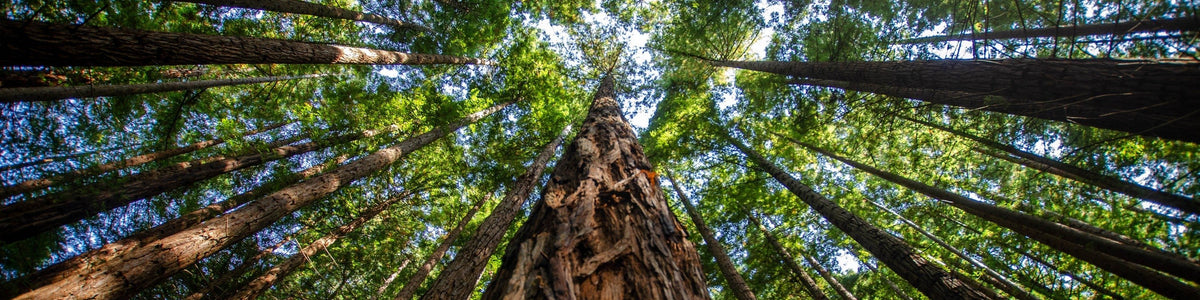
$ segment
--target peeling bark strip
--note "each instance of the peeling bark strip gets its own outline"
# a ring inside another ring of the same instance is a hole
[[[407,139],[392,147],[381,150],[341,166],[334,170],[285,188],[245,205],[234,211],[148,244],[127,250],[115,258],[74,273],[61,280],[41,286],[14,299],[54,299],[69,298],[92,299],[117,299],[126,298],[167,278],[171,275],[224,248],[270,225],[282,217],[314,202],[346,185],[386,167],[414,151],[460,128],[498,111],[513,102],[508,102],[479,111],[453,123]]]
[[[430,255],[423,264],[419,266],[415,274],[409,278],[408,282],[401,290],[394,299],[399,300],[411,300],[416,291],[421,285],[432,270],[435,264],[440,261],[450,247],[473,218],[477,211],[491,198],[491,193],[476,203],[459,222],[454,228],[445,234],[441,243]]]
[[[686,233],[671,212],[653,175],[653,171],[614,97],[614,84],[611,75],[602,79],[581,130],[563,154],[530,217],[510,242],[499,268],[482,299],[709,299],[697,251],[686,238]]]
[[[785,171],[739,140],[735,139],[724,131],[722,137],[732,144],[794,194],[826,219],[860,244],[878,259],[927,296],[934,299],[987,299],[991,298],[982,292],[965,284],[950,273],[924,259],[906,242],[880,229],[836,204],[794,178]]]
[[[366,22],[389,26],[399,29],[411,29],[432,32],[430,28],[420,25],[401,21],[383,16],[329,6],[294,0],[173,0],[181,2],[188,2],[220,6],[245,8],[287,13],[310,15],[320,17]]]
[[[1200,17],[1194,16],[1191,17],[1133,21],[1113,23],[1028,29],[1005,30],[977,33],[955,34],[907,39],[896,43],[901,44],[911,44],[953,41],[986,40],[991,39],[1018,39],[1048,37],[1071,37],[1095,35],[1123,35],[1133,33],[1166,32],[1193,31],[1200,29]]]
[[[480,59],[430,54],[409,53],[274,39],[144,31],[80,25],[70,25],[2,20],[0,24],[0,65],[83,66],[136,66],[159,65],[232,64],[364,64],[387,65],[472,64],[493,65],[492,61]]]
[[[829,300],[829,297],[823,293],[816,281],[811,277],[809,273],[799,266],[795,258],[790,252],[786,250],[773,234],[765,227],[757,217],[750,211],[750,220],[763,232],[764,236],[771,245],[781,256],[785,265],[790,269],[800,282],[802,286],[812,299],[821,300]]]
[[[501,242],[522,207],[540,181],[547,164],[573,127],[568,124],[554,140],[546,145],[521,176],[517,178],[502,200],[482,222],[476,232],[466,244],[458,250],[454,258],[443,270],[421,299],[451,300],[468,299],[475,290],[476,285],[489,259]]]
[[[733,295],[740,300],[753,300],[757,298],[733,263],[726,250],[717,239],[700,214],[674,179],[674,178],[664,172],[664,176],[670,183],[679,200],[684,206],[686,212],[690,217],[704,240],[706,246],[715,259],[720,270],[726,282],[733,292]]]
[[[874,62],[787,62],[765,61],[710,61],[713,65],[738,68],[806,78],[849,82],[855,85],[879,85],[898,88],[952,91],[1004,97],[1013,114],[1020,114],[1021,110],[1040,112],[1058,110],[1062,112],[1041,114],[1063,116],[1057,121],[1074,122],[1137,134],[1200,143],[1200,90],[1193,87],[1200,79],[1200,62],[1179,60],[1043,59],[1004,59],[1000,60],[941,60]],[[952,105],[968,107],[979,104],[979,99],[968,98]],[[863,91],[872,92],[869,87],[862,86]],[[1121,124],[1132,121],[1136,126]],[[936,103],[934,100],[918,99]]]
[[[0,89],[0,103],[12,102],[49,101],[72,98],[106,97],[174,91],[203,89],[214,87],[262,83],[329,76],[325,74],[314,74],[312,75],[263,77],[249,78],[204,80],[156,83],[120,85],[94,85],[78,86],[6,88]]]

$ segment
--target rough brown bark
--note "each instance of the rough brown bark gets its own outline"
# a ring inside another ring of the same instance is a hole
[[[371,297],[370,300],[375,300],[379,298],[387,289],[391,284],[408,265],[411,259],[405,258],[402,262],[398,268],[388,277],[384,281],[376,291]]]
[[[884,275],[883,273],[879,271],[877,267],[866,262],[862,262],[861,264],[869,269],[873,273],[877,276],[879,276],[881,280],[885,282],[888,287],[894,292],[898,298],[905,300],[913,300],[911,296],[910,296],[905,292],[898,286]]]
[[[1200,276],[1200,266],[1190,262],[1105,239],[1064,225],[971,199],[890,173],[885,172],[832,153],[827,150],[788,138],[792,142],[889,181],[934,198],[945,200],[952,206],[1028,237],[1101,268],[1167,297],[1179,297],[1200,294],[1200,289],[1145,267],[1150,267],[1189,280],[1196,281]]]
[[[979,290],[968,286],[956,278],[952,274],[921,257],[908,243],[882,230],[843,208],[794,178],[784,170],[769,161],[760,154],[743,143],[725,133],[723,137],[789,190],[832,224],[847,234],[912,285],[927,296],[934,299],[991,299]]]
[[[1004,30],[978,33],[956,34],[924,37],[901,40],[897,44],[907,44],[930,43],[950,41],[962,41],[1000,39],[1022,39],[1046,37],[1071,37],[1097,35],[1123,35],[1133,33],[1193,31],[1200,30],[1200,17],[1191,17],[1132,21],[1124,22],[1043,28]]]
[[[155,83],[118,85],[97,85],[75,86],[7,88],[0,89],[0,103],[13,102],[50,101],[73,98],[108,97],[162,92],[203,89],[215,87],[261,83],[323,77],[329,75],[323,74],[315,74],[311,75],[259,77],[249,78],[202,80]]]
[[[287,13],[309,15],[321,17],[359,21],[389,26],[399,29],[411,29],[432,32],[428,27],[373,14],[367,14],[362,12],[301,1],[293,0],[174,0],[172,1],[188,2],[220,6],[245,8]]]
[[[446,300],[466,299],[470,297],[488,261],[498,246],[522,207],[540,181],[547,164],[571,130],[569,124],[553,141],[545,145],[542,150],[522,175],[515,180],[514,184],[501,201],[482,222],[476,232],[458,252],[455,257],[443,270],[421,299]]]
[[[366,64],[389,65],[466,64],[495,64],[488,60],[440,55],[408,53],[333,45],[260,38],[157,32],[99,27],[84,25],[68,25],[2,20],[0,27],[0,65],[82,66],[124,66],[214,64]]]
[[[733,291],[733,295],[740,300],[753,300],[757,298],[733,263],[727,252],[710,228],[709,228],[697,209],[691,204],[691,200],[685,194],[682,189],[672,177],[664,172],[663,176],[669,181],[686,212],[691,218],[696,229],[700,234],[704,240],[707,248],[716,261],[719,268],[729,288]]]
[[[425,280],[434,267],[442,258],[459,236],[461,232],[470,222],[478,210],[492,197],[490,193],[471,207],[466,214],[458,223],[455,227],[444,235],[442,242],[429,256],[423,264],[419,266],[415,274],[409,278],[409,280],[394,299],[399,300],[411,300],[417,290]]]
[[[1179,60],[1045,59],[1005,59],[1001,60],[942,60],[875,62],[786,62],[764,61],[711,61],[712,65],[738,68],[806,78],[917,89],[953,91],[1004,97],[1009,107],[1015,104],[1033,106],[1033,112],[1063,110],[1060,121],[1073,122],[1088,121],[1090,125],[1144,135],[1200,143],[1200,118],[1194,117],[1200,110],[1200,89],[1191,88],[1194,82],[1200,82],[1200,62]],[[1153,116],[1157,122],[1141,123],[1149,127],[1128,128],[1127,122],[1138,124],[1147,116]],[[978,105],[978,98],[952,105],[963,106]],[[1078,108],[1087,115],[1070,115]]]
[[[159,282],[202,259],[270,225],[283,216],[310,204],[342,187],[388,166],[412,152],[462,127],[498,111],[512,103],[508,102],[479,111],[453,123],[407,139],[392,147],[386,148],[338,167],[334,170],[285,188],[247,204],[236,210],[151,243],[124,251],[115,258],[68,275],[63,279],[52,282],[20,295],[15,299],[47,299],[70,298],[95,299],[116,299],[129,297],[136,292]]]
[[[812,299],[821,300],[829,300],[829,297],[823,293],[815,280],[811,277],[807,271],[800,267],[795,258],[790,252],[786,250],[773,234],[767,229],[755,215],[751,212],[749,218],[763,233],[767,240],[772,246],[782,257],[785,264],[799,280],[802,286]]]
[[[558,299],[708,299],[708,293],[696,250],[686,237],[686,233],[671,212],[656,181],[655,174],[614,96],[614,83],[611,74],[602,79],[580,132],[563,154],[530,217],[510,242],[499,269],[484,294],[483,299],[515,298]]]

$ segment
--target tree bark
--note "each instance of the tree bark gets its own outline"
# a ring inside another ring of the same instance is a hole
[[[375,300],[379,298],[387,289],[391,284],[398,276],[407,266],[411,260],[406,258],[396,270],[387,278],[384,281],[376,291],[376,293],[371,296],[370,300]]]
[[[1001,60],[942,60],[875,62],[786,62],[764,61],[709,61],[716,66],[731,67],[799,77],[916,89],[953,91],[1005,97],[1004,106],[1031,106],[1031,108],[1010,108],[1018,112],[1023,109],[1036,112],[1061,110],[1059,121],[1087,123],[1092,126],[1124,131],[1136,134],[1200,143],[1200,118],[1193,117],[1200,109],[1200,90],[1191,88],[1194,82],[1200,82],[1200,63],[1182,60],[1042,59],[1005,59]],[[971,97],[963,102],[948,96],[951,105],[970,107],[978,104],[980,99]],[[1154,116],[1154,122],[1140,120]],[[1122,123],[1138,124],[1132,128]]]
[[[761,167],[789,190],[832,224],[847,234],[912,285],[927,296],[934,299],[991,299],[986,294],[965,284],[950,273],[922,258],[908,243],[880,229],[836,204],[794,178],[785,171],[769,161],[756,151],[724,132],[724,138],[747,156],[757,165]]]
[[[568,125],[554,140],[546,145],[521,176],[516,179],[513,186],[501,201],[482,222],[476,232],[457,253],[452,261],[444,267],[441,273],[421,299],[442,300],[451,300],[466,299],[470,297],[488,261],[498,246],[522,207],[541,180],[547,164],[561,144],[570,133],[572,126]]]
[[[1200,30],[1200,17],[1188,17],[1148,20],[1144,20],[1110,23],[1028,29],[1003,30],[988,32],[944,35],[914,38],[898,41],[897,44],[908,44],[931,43],[951,41],[963,41],[1001,39],[1022,39],[1048,37],[1071,37],[1097,35],[1111,35],[1116,36],[1135,33],[1171,32]]]
[[[889,279],[885,277],[883,273],[878,270],[875,266],[868,263],[862,260],[862,265],[866,267],[873,273],[877,276],[879,276],[881,280],[885,282],[888,287],[896,294],[896,296],[903,300],[913,300],[913,298],[906,293],[902,289]]]
[[[116,146],[118,147],[113,147],[69,154],[56,155],[43,157],[43,158],[30,161],[12,164],[10,165],[0,166],[0,172],[5,172],[10,170],[26,168],[26,167],[58,161],[62,161],[100,153],[125,148],[127,146]]]
[[[198,3],[219,6],[244,8],[287,13],[309,15],[321,17],[365,22],[388,26],[399,29],[411,29],[432,32],[428,27],[373,14],[367,14],[362,12],[301,1],[293,0],[172,0],[174,1]]]
[[[615,99],[613,78],[609,74],[601,81],[581,131],[563,154],[530,217],[510,242],[499,269],[483,295],[483,299],[513,298],[564,299],[708,299],[709,295],[696,251],[664,199],[651,166]]]
[[[750,212],[749,219],[763,232],[764,236],[772,246],[782,257],[785,264],[793,273],[801,283],[802,286],[812,299],[821,300],[829,300],[829,297],[823,293],[817,282],[804,269],[800,267],[795,258],[790,252],[786,250],[773,234],[772,234],[752,212]]]
[[[416,272],[409,280],[394,299],[399,300],[411,300],[417,290],[425,280],[434,267],[442,258],[452,245],[458,238],[461,232],[470,222],[478,210],[491,198],[491,194],[487,194],[484,198],[480,200],[469,209],[467,213],[458,223],[455,227],[444,235],[442,243],[434,250],[422,265],[418,268]]]
[[[488,60],[440,55],[408,53],[334,45],[261,38],[158,32],[109,28],[84,25],[69,25],[2,20],[0,26],[0,65],[81,66],[132,66],[165,65],[223,64],[349,64],[404,65],[452,64],[495,64]]]
[[[726,250],[716,238],[715,235],[707,225],[700,213],[691,203],[691,201],[672,177],[664,172],[664,176],[670,183],[679,200],[683,205],[687,214],[689,215],[693,222],[697,231],[702,236],[709,251],[713,256],[729,288],[733,291],[733,295],[740,300],[753,300],[757,298],[733,263]],[[807,276],[807,274],[802,274],[802,276]]]
[[[1167,297],[1178,297],[1200,294],[1200,289],[1154,271],[1145,267],[1150,267],[1195,282],[1200,276],[1200,266],[1193,263],[1132,246],[1119,243],[1077,230],[1064,225],[971,199],[862,164],[834,154],[824,149],[788,138],[791,142],[822,154],[889,181],[934,198],[946,201],[952,206],[1006,228],[1010,229],[1077,258],[1090,263]]]
[[[367,176],[390,165],[410,153],[460,128],[498,111],[513,102],[508,102],[494,106],[472,114],[460,120],[407,139],[394,146],[380,150],[313,178],[285,188],[247,204],[236,210],[151,243],[126,250],[114,259],[102,262],[16,297],[16,299],[78,298],[91,299],[116,299],[129,297],[137,291],[151,286],[206,257],[270,225],[283,216],[312,203],[348,184]]]
[[[249,78],[203,80],[121,85],[97,85],[75,86],[7,88],[0,89],[0,103],[15,102],[50,101],[72,98],[106,97],[188,90],[194,90],[225,86],[284,81],[329,76],[325,74],[315,74],[311,75],[259,77]]]
[[[261,260],[269,255],[273,254],[275,250],[293,240],[297,234],[303,232],[307,228],[303,228],[295,234],[289,235],[270,247],[263,249],[251,257],[244,259],[238,266],[231,270],[224,272],[218,277],[206,283],[205,287],[191,294],[184,298],[186,300],[196,300],[217,298],[221,295],[224,295],[230,291],[217,291],[223,287],[232,283],[231,281],[247,272],[247,271]]]

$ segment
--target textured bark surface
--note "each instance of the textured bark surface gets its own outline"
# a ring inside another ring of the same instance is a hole
[[[401,29],[413,29],[432,32],[430,28],[423,26],[373,14],[367,14],[362,12],[295,0],[173,0],[175,1],[188,2],[221,6],[246,8],[288,13],[301,14],[322,17],[366,22],[395,27]]]
[[[679,200],[683,205],[686,212],[692,220],[698,233],[699,232],[704,240],[707,248],[716,261],[719,268],[728,286],[732,291],[734,296],[740,300],[752,300],[757,298],[733,263],[726,250],[716,238],[715,235],[705,222],[697,209],[691,204],[691,200],[685,194],[674,178],[664,173],[663,177],[669,181]]]
[[[392,147],[386,148],[338,167],[334,170],[285,188],[247,204],[236,210],[148,244],[127,250],[116,258],[89,267],[20,295],[15,299],[49,299],[70,298],[93,299],[115,299],[126,298],[167,278],[171,275],[224,248],[270,225],[285,215],[310,204],[344,186],[384,168],[399,160],[408,154],[468,124],[472,123],[509,105],[511,101],[472,114],[458,121],[405,140]]]
[[[1200,29],[1200,17],[1191,17],[1149,20],[1141,20],[1124,22],[1073,26],[1064,26],[1045,28],[1006,30],[987,32],[924,37],[902,40],[899,44],[910,44],[952,41],[984,40],[993,39],[1018,39],[1048,37],[1071,37],[1095,35],[1122,35],[1135,33],[1193,31]]]
[[[72,98],[107,97],[174,91],[203,89],[215,87],[261,83],[323,77],[329,75],[319,74],[312,75],[260,77],[248,78],[204,80],[157,83],[116,85],[93,85],[79,86],[10,88],[0,89],[0,103],[10,102],[49,101]]]
[[[912,285],[931,299],[991,299],[986,294],[965,284],[946,271],[923,258],[906,242],[880,229],[836,204],[794,178],[782,169],[769,161],[756,151],[727,134],[723,137],[746,155],[757,165],[763,168],[774,178],[832,224],[847,234]]]
[[[697,253],[677,219],[672,214],[657,183],[653,170],[614,97],[612,76],[606,76],[599,86],[588,115],[575,139],[566,149],[528,220],[509,243],[502,264],[484,294],[485,299],[709,299]]]
[[[452,300],[467,299],[474,293],[476,285],[489,259],[501,242],[522,207],[540,181],[547,164],[571,130],[571,126],[567,126],[554,140],[544,146],[542,150],[522,175],[518,177],[503,199],[484,220],[471,238],[457,253],[454,259],[445,267],[426,293],[420,299]]]
[[[794,140],[790,141],[794,143],[840,161],[861,170],[931,197],[947,201],[950,205],[986,220],[1024,235],[1079,259],[1090,263],[1164,296],[1176,298],[1200,294],[1200,288],[1185,283],[1145,267],[1150,267],[1187,280],[1196,281],[1200,276],[1200,266],[1188,261],[1120,243],[1087,233],[1064,225],[1052,222],[1030,215],[974,200],[890,173],[885,172],[832,153],[827,150]]]
[[[755,215],[751,214],[750,219],[763,233],[769,243],[782,257],[785,264],[799,280],[802,286],[812,299],[821,300],[829,300],[829,297],[823,293],[817,282],[797,263],[795,257],[788,251],[782,245],[774,235],[762,223]]]
[[[407,53],[325,44],[299,42],[275,39],[143,31],[79,25],[68,25],[0,20],[0,64],[7,65],[74,66],[125,66],[215,64],[366,64],[389,65],[462,64],[493,64],[493,62],[480,59],[428,54]]]
[[[401,300],[411,300],[416,291],[425,280],[434,267],[442,258],[472,219],[479,209],[491,198],[490,193],[471,207],[463,218],[459,221],[455,227],[444,235],[442,241],[438,246],[418,269],[401,290],[394,299]]]

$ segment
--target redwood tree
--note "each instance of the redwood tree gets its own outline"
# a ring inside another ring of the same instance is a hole
[[[301,14],[322,17],[366,22],[395,27],[401,29],[413,29],[431,32],[430,28],[420,25],[374,14],[369,14],[357,11],[296,0],[174,0],[176,1],[189,2],[221,6],[246,8],[288,13]]]

